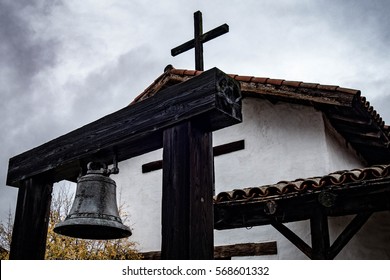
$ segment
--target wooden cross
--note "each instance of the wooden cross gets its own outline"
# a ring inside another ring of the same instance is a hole
[[[171,55],[175,56],[191,49],[195,47],[195,70],[204,71],[203,52],[203,43],[207,42],[230,31],[228,24],[224,24],[204,34],[203,35],[202,20],[202,12],[198,11],[194,13],[194,39],[191,40],[171,50]]]

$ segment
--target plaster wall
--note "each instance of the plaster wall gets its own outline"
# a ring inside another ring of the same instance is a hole
[[[216,193],[241,188],[258,186],[275,183],[282,180],[290,180],[315,176],[321,176],[340,169],[349,169],[362,167],[360,160],[350,149],[342,143],[342,139],[335,133],[330,135],[322,114],[311,107],[285,103],[273,104],[265,100],[246,97],[243,101],[243,123],[213,133],[213,146],[229,143],[239,140],[245,139],[245,150],[215,157],[215,185]],[[160,251],[161,224],[162,170],[142,174],[141,168],[143,164],[163,158],[161,149],[153,152],[139,156],[120,163],[121,172],[113,178],[121,190],[121,199],[127,207],[129,216],[128,224],[133,230],[132,239],[139,243],[138,250],[143,251]],[[278,255],[260,257],[267,259],[306,259],[306,256],[302,253],[271,226],[262,226],[249,229],[239,229],[219,231],[215,231],[215,245],[255,242],[277,241]],[[305,241],[310,244],[310,229],[307,221],[286,224]],[[335,220],[335,229],[338,230],[344,226],[345,220]]]

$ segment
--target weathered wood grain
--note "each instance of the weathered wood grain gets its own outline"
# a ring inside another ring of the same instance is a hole
[[[219,260],[231,259],[232,257],[245,256],[256,256],[269,255],[273,255],[277,254],[277,245],[275,241],[269,241],[271,242],[257,243],[247,243],[227,245],[215,246],[214,249],[214,259]],[[141,254],[144,260],[161,260],[161,251],[152,251],[150,252],[142,252]]]
[[[46,178],[40,178],[34,177],[23,181],[18,191],[17,207],[16,210],[10,252],[10,259],[17,260],[21,260],[44,259],[49,218],[52,188],[52,184],[48,183]]]
[[[205,131],[189,121],[164,131],[163,170],[162,224],[162,236],[161,259],[213,259],[213,192],[214,186],[212,144],[212,133]]]

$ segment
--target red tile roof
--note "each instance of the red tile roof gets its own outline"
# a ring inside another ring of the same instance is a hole
[[[295,194],[300,194],[327,189],[328,188],[341,188],[353,183],[361,183],[368,180],[383,178],[390,178],[390,165],[379,165],[365,168],[340,171],[335,172],[324,176],[301,179],[297,179],[293,181],[281,181],[275,184],[234,190],[233,191],[223,192],[214,197],[214,203],[220,204],[229,203],[239,203],[253,201],[258,201],[271,199],[275,197],[287,196]]]
[[[214,199],[214,209],[215,229],[219,230],[266,225],[271,224],[275,226],[275,222],[285,223],[312,219],[316,210],[327,216],[363,215],[368,217],[371,213],[381,211],[388,211],[390,207],[390,165],[379,165],[366,168],[335,172],[321,177],[316,177],[291,181],[283,181],[276,184],[242,189],[219,193]]]
[[[266,77],[243,76],[235,74],[230,74],[228,75],[237,81],[244,83],[247,83],[277,86],[285,86],[293,88],[310,89],[316,89],[326,91],[330,91],[344,93],[354,95],[359,95],[360,91],[359,90],[344,88],[338,86],[332,85],[324,85],[316,83],[309,83],[298,81],[291,81],[280,79],[274,79]],[[181,69],[176,69],[169,65],[165,69],[166,71],[157,79],[143,92],[135,98],[133,102],[137,102],[146,98],[154,94],[161,89],[158,85],[159,85],[168,77],[178,82],[186,80],[184,77],[188,78],[199,75],[204,72],[202,71]],[[174,75],[182,76],[182,79],[177,79]]]

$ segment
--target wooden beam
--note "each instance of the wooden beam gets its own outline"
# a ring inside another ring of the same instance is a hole
[[[236,141],[232,142],[217,146],[213,148],[214,157],[215,157],[226,154],[241,150],[245,149],[245,141],[243,140],[238,140],[240,141]]]
[[[368,118],[363,118],[359,115],[347,116],[349,115],[343,115],[340,113],[335,113],[330,110],[326,110],[329,111],[326,113],[327,117],[331,120],[332,123],[339,124],[345,123],[347,127],[354,126],[352,127],[365,128],[370,127],[373,123],[372,119]]]
[[[205,33],[201,36],[201,40],[204,44],[205,43],[211,40],[228,32],[229,32],[229,28],[228,24],[224,24],[220,26],[209,31]],[[181,45],[172,49],[171,52],[171,56],[175,56],[191,49],[195,47],[195,41],[196,40],[192,39]]]
[[[300,250],[304,253],[307,257],[312,258],[312,248],[298,236],[292,231],[287,227],[281,223],[276,221],[274,221],[270,224],[276,229],[283,235]]]
[[[214,246],[214,259],[219,260],[231,259],[232,257],[245,256],[252,256],[273,255],[277,255],[277,244],[275,240],[270,242],[258,243],[247,243],[228,245]],[[142,252],[141,254],[144,260],[161,260],[161,251],[152,251],[150,252]]]
[[[158,170],[162,169],[163,165],[163,161],[162,160],[158,160],[156,161],[149,162],[147,163],[142,165],[142,173],[147,173]]]
[[[334,242],[330,248],[329,253],[329,259],[334,259],[348,243],[363,226],[373,213],[369,212],[363,212],[365,213],[360,213],[355,216],[354,218],[343,231]]]
[[[10,159],[7,181],[7,185],[19,187],[21,181],[39,174],[49,173],[54,181],[65,180],[75,180],[79,174],[80,166],[90,161],[102,161],[108,164],[112,162],[114,155],[121,161],[162,147],[162,131],[167,128],[189,119],[201,123],[206,130],[211,131],[223,128],[227,126],[241,122],[241,95],[238,83],[215,67],[187,81],[161,91],[156,95],[127,107],[80,128],[31,150]]]
[[[375,138],[371,138],[371,139],[368,137],[362,138],[364,137],[348,137],[348,143],[349,141],[352,145],[356,145],[368,147],[372,149],[373,148],[378,148],[383,149],[383,152],[387,154],[390,154],[388,149],[390,145],[390,142],[385,142],[379,139]]]
[[[237,141],[221,145],[214,147],[213,150],[214,157],[222,155],[240,150],[243,150],[245,147],[245,142],[244,140],[241,140]],[[146,173],[154,171],[161,169],[163,164],[162,160],[156,160],[158,161],[153,161],[142,165],[142,173]]]
[[[213,192],[214,186],[212,144],[212,133],[204,131],[193,123],[188,121],[164,131],[163,170],[162,225],[162,259],[213,259]]]
[[[17,260],[34,260],[44,259],[46,246],[46,241],[49,218],[51,198],[52,188],[52,184],[47,182],[46,178],[40,178],[34,177],[23,181],[18,191],[18,196],[12,238],[10,253],[10,259]]]

